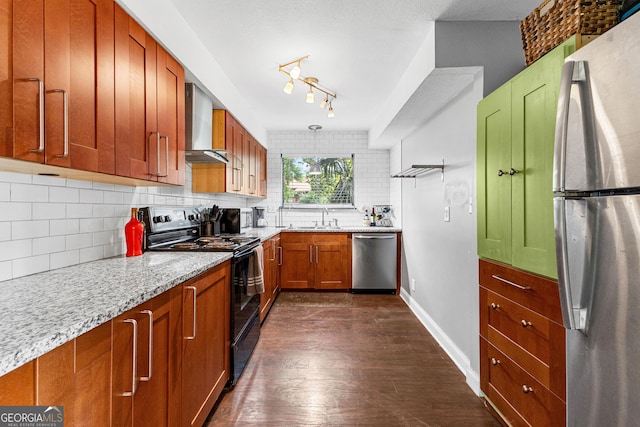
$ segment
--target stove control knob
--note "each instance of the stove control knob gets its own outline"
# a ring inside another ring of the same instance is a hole
[[[163,222],[163,217],[161,216],[157,216],[153,217],[153,222],[155,223],[159,223]]]
[[[195,215],[191,214],[189,216],[188,214],[188,218],[190,221],[194,221],[195,219]]]
[[[171,216],[167,215],[165,216],[164,217],[164,222],[171,222],[172,220]]]

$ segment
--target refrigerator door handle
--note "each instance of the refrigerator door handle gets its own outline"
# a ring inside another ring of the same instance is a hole
[[[587,202],[583,199],[568,199],[564,197],[555,197],[554,202],[554,217],[556,240],[556,254],[561,311],[564,325],[566,329],[576,329],[586,333],[588,324],[588,315],[592,290],[592,274],[585,274],[584,267],[591,265],[590,259],[592,244],[592,220]],[[573,220],[570,233],[567,224],[567,203],[571,200],[572,204],[572,216]],[[575,209],[583,210],[581,214],[576,214]],[[569,246],[570,242],[573,248],[570,254]],[[575,239],[585,239],[579,242]]]

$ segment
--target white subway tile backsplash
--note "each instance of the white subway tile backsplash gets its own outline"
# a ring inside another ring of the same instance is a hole
[[[11,185],[8,183],[0,183],[0,202],[3,202],[10,201],[11,194],[10,187],[11,189]]]
[[[96,218],[112,217],[115,216],[115,206],[111,205],[93,205],[93,217]]]
[[[99,190],[85,189],[81,189],[79,193],[79,197],[80,203],[104,203],[104,191]]]
[[[34,203],[32,206],[32,219],[36,220],[49,219],[66,219],[66,205],[63,203]]]
[[[11,240],[11,222],[7,221],[8,222],[0,222],[0,242],[5,241]]]
[[[49,198],[49,186],[16,183],[11,183],[11,201],[16,202],[47,202]]]
[[[61,219],[57,220],[50,220],[50,235],[55,236],[60,235],[75,234],[79,232],[79,219]]]
[[[12,261],[12,269],[14,277],[20,277],[32,274],[34,274],[46,271],[50,269],[49,255],[40,255],[27,258],[16,259]]]
[[[79,189],[75,188],[61,187],[49,187],[49,201],[53,202],[62,203],[79,203]]]
[[[13,277],[12,268],[12,262],[10,261],[3,261],[5,262],[0,262],[0,282],[3,281],[11,279]],[[0,286],[2,286],[1,282]]]
[[[32,182],[34,184],[49,186],[66,186],[66,179],[58,177],[42,175],[33,175]]]
[[[80,257],[79,261],[82,263],[99,260],[103,258],[104,251],[102,246],[94,246],[96,247],[91,247],[84,249],[80,252]]]
[[[124,218],[118,217],[115,217],[111,218],[104,218],[103,221],[104,230],[124,230],[125,220]],[[127,218],[126,221],[128,222],[130,218]]]
[[[31,219],[32,206],[31,203],[3,202],[0,202],[0,221],[27,220]]]
[[[66,218],[91,218],[93,215],[93,206],[90,204],[66,204]]]
[[[83,181],[71,179],[67,179],[66,186],[72,188],[89,189],[93,188],[93,183],[88,181]]]
[[[5,171],[0,171],[0,182],[17,183],[32,183],[32,175],[28,174],[17,173]]]
[[[93,188],[99,190],[103,190],[114,191],[115,184],[109,184],[97,182],[94,182],[93,184]]]
[[[35,255],[50,254],[48,253],[59,252],[64,251],[66,247],[65,242],[65,236],[54,236],[52,237],[46,237],[33,239],[32,244],[32,254]]]
[[[126,253],[125,243],[121,242],[120,243],[116,243],[105,245],[103,247],[103,256],[106,258],[122,255]]]
[[[103,224],[105,220],[102,218],[92,218],[88,219],[80,219],[79,224],[79,233],[86,233],[102,231],[104,230]]]
[[[69,266],[78,264],[80,258],[79,254],[79,250],[69,250],[71,251],[59,252],[50,254],[50,268],[55,269]]]
[[[44,237],[49,235],[49,220],[40,220],[38,221],[13,221],[11,234],[12,240],[16,240],[34,238]]]
[[[124,199],[123,194],[123,193],[112,191],[105,191],[104,194],[104,201],[102,201],[106,204],[122,204]]]
[[[67,235],[66,238],[66,244],[65,246],[66,250],[70,250],[87,248],[93,246],[93,238],[92,233],[85,233],[81,234]]]
[[[124,232],[122,229],[122,237],[120,237],[120,230],[106,230],[108,231],[97,232],[93,233],[93,246],[103,245],[110,245],[121,241],[124,236]]]
[[[12,260],[31,256],[32,241],[29,238],[24,240],[15,240],[4,242],[0,245],[0,261]]]

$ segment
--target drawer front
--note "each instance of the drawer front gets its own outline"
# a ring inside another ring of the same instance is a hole
[[[481,321],[480,332],[482,336],[508,356],[519,365],[526,368],[527,372],[560,397],[564,399],[565,395],[565,331],[563,327],[534,312],[499,295],[481,287],[480,292]]]
[[[508,266],[483,260],[479,260],[479,275],[480,285],[540,314],[562,325],[561,308],[560,310],[558,285],[556,281],[514,269]]]
[[[482,389],[488,399],[507,419],[513,426],[565,426],[565,403],[532,377],[507,356],[485,340],[481,338],[481,368],[484,372],[482,383]]]

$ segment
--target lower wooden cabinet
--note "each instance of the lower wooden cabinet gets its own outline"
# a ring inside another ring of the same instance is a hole
[[[351,285],[351,241],[349,233],[294,233],[288,232],[281,235],[281,241],[283,256],[281,270],[281,285],[283,289],[322,289],[326,290],[349,289]]]
[[[183,311],[182,332],[183,336],[182,353],[182,426],[202,426],[230,377],[230,264],[226,263],[183,284]]]
[[[501,264],[480,260],[480,360],[481,388],[490,404],[513,426],[565,426],[566,372],[565,330],[562,325],[557,282]]]
[[[35,363],[36,371],[36,405],[49,406],[64,406],[64,426],[110,426],[111,407],[110,403],[111,385],[111,322],[107,322],[38,358]]]
[[[264,256],[263,265],[264,263],[264,283],[265,291],[261,294],[260,303],[260,321],[263,322],[272,306],[280,290],[280,279],[279,268],[281,257],[281,253],[282,249],[280,243],[280,237],[279,235],[263,242]]]
[[[202,426],[229,378],[230,336],[230,263],[226,262],[185,283],[179,285],[0,377],[0,405],[31,405],[64,406],[64,423],[66,427],[87,426],[139,427],[144,426]]]

